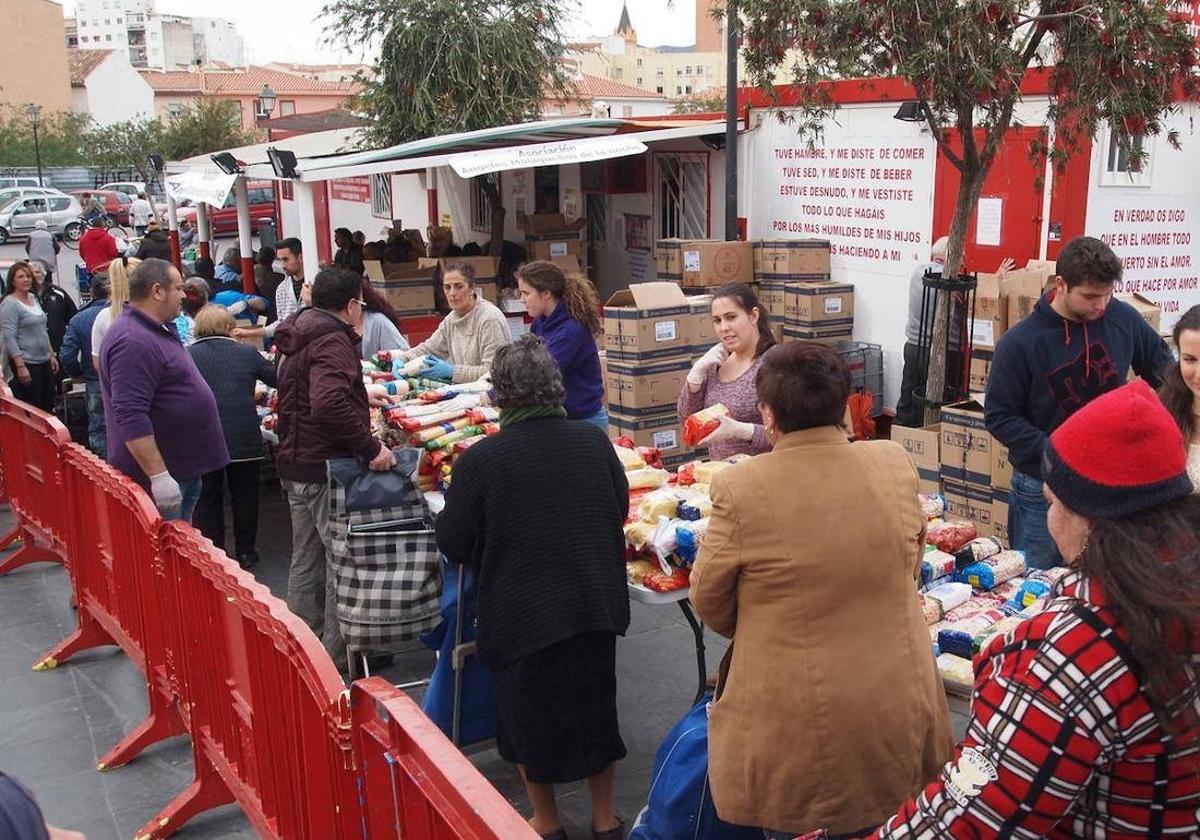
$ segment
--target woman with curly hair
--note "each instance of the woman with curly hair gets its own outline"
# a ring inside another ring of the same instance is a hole
[[[545,838],[565,838],[552,786],[587,778],[592,800],[592,827],[596,840],[617,840],[624,835],[613,804],[615,763],[626,755],[617,720],[615,659],[616,639],[629,625],[629,607],[625,581],[623,526],[629,503],[625,474],[606,435],[589,425],[568,420],[562,404],[564,391],[558,367],[538,337],[528,335],[497,350],[491,372],[501,430],[467,449],[456,462],[444,509],[436,523],[438,545],[450,561],[475,565],[479,582],[477,640],[479,659],[494,675],[498,751],[504,760],[518,765],[535,812],[530,825]],[[530,512],[536,512],[537,526],[530,527]]]
[[[577,274],[567,274],[557,265],[548,261],[534,261],[523,265],[517,271],[518,289],[528,313],[533,319],[530,331],[543,340],[561,371],[565,393],[564,407],[569,418],[589,422],[607,433],[608,420],[604,404],[604,389],[596,339],[601,330],[598,299],[595,290],[589,281]]]
[[[1180,359],[1165,375],[1163,384],[1159,391],[1160,398],[1180,429],[1188,454],[1188,472],[1193,484],[1200,486],[1200,379],[1200,305],[1191,308],[1176,322],[1173,332],[1173,340]]]

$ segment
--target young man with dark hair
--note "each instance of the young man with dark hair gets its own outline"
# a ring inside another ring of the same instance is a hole
[[[367,391],[363,383],[355,327],[362,318],[361,278],[346,269],[322,269],[312,285],[312,305],[281,324],[274,337],[281,357],[278,374],[277,433],[280,441],[275,461],[291,510],[293,552],[289,573],[287,603],[290,609],[310,626],[338,666],[346,668],[346,649],[337,622],[333,577],[326,574],[330,548],[329,503],[326,462],[330,458],[357,457],[376,471],[389,471],[395,463],[393,453],[372,435]]]
[[[304,306],[309,305],[309,295],[312,285],[306,281],[301,241],[297,238],[291,237],[277,241],[276,254],[286,276],[278,285],[275,291],[275,304],[276,320],[265,327],[236,328],[233,334],[234,338],[257,337],[273,338],[280,325],[294,315]]]
[[[1131,369],[1157,389],[1163,369],[1173,361],[1165,343],[1132,306],[1112,298],[1123,264],[1108,246],[1093,237],[1080,237],[1066,244],[1058,258],[1054,288],[1043,295],[1029,316],[1005,333],[997,346],[986,392],[985,415],[987,430],[1008,449],[1013,469],[1009,522],[1012,547],[1026,552],[1030,566],[1045,569],[1062,561],[1048,534],[1046,520],[1048,508],[1042,489],[1042,459],[1048,435],[1085,404],[1125,383]]]

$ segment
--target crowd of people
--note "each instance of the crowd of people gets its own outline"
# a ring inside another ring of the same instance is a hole
[[[855,441],[845,418],[852,380],[843,358],[820,342],[774,343],[766,312],[749,286],[718,289],[710,306],[717,343],[695,362],[677,399],[680,419],[721,402],[729,411],[705,441],[712,458],[755,455],[720,472],[711,483],[712,515],[691,576],[690,601],[709,628],[734,640],[716,676],[709,720],[709,775],[719,818],[779,839],[821,830],[830,837],[1075,836],[1196,836],[1200,827],[1200,687],[1193,666],[1200,634],[1200,306],[1182,315],[1173,332],[1178,360],[1135,310],[1111,296],[1122,265],[1106,244],[1084,236],[1063,246],[1053,281],[1030,316],[1005,333],[996,350],[985,401],[987,425],[1014,462],[1011,540],[1035,568],[1069,566],[1044,610],[978,652],[971,720],[957,746],[913,581],[925,548],[916,472],[902,448],[888,441]],[[543,838],[565,838],[554,786],[586,779],[596,839],[624,837],[614,803],[617,764],[626,754],[618,715],[616,649],[631,620],[624,571],[629,484],[608,438],[598,349],[597,297],[590,284],[548,262],[526,262],[515,274],[532,333],[514,341],[503,313],[480,296],[470,264],[449,264],[440,274],[450,312],[430,338],[409,349],[392,308],[362,275],[361,242],[339,235],[339,264],[306,273],[301,243],[287,238],[255,262],[256,305],[241,295],[240,260],[196,265],[190,280],[161,258],[115,257],[104,266],[91,303],[52,330],[65,311],[49,277],[22,261],[9,270],[0,319],[15,394],[42,408],[51,405],[58,372],[83,378],[94,417],[88,445],[148,490],[164,517],[191,519],[217,546],[225,546],[225,493],[233,499],[233,556],[247,568],[255,564],[260,467],[264,454],[253,397],[256,382],[278,386],[276,467],[290,510],[293,542],[286,600],[345,670],[332,575],[326,460],[354,456],[371,470],[392,470],[396,456],[372,434],[369,409],[388,398],[362,381],[361,361],[382,348],[421,363],[420,375],[460,384],[489,376],[501,430],[460,455],[435,529],[448,561],[473,565],[480,575],[477,628],[478,658],[493,673],[499,755],[518,767],[533,807],[532,826]],[[276,366],[247,342],[269,339],[277,349]],[[245,311],[268,316],[269,324],[239,324]]]

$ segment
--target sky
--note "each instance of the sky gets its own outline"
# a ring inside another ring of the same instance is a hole
[[[274,61],[289,61],[305,63],[331,63],[360,60],[360,56],[322,43],[322,24],[317,18],[325,0],[205,0],[201,10],[193,0],[158,0],[157,9],[162,14],[196,15],[230,19],[236,24],[250,51],[249,60],[259,64]],[[629,0],[630,14],[641,43],[648,46],[691,44],[694,39],[694,0],[677,0],[669,7],[668,0]],[[623,0],[582,0],[568,33],[572,39],[611,33],[616,29]],[[73,14],[74,0],[64,0],[64,10],[69,15]]]

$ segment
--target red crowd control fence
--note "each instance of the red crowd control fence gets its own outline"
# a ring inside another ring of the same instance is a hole
[[[473,840],[535,840],[538,836],[494,787],[490,785],[409,697],[378,677],[356,681],[351,690],[351,708],[355,745],[363,781],[365,838],[402,837],[406,840],[440,840],[444,838],[469,838]]]
[[[65,426],[53,416],[17,400],[6,391],[0,398],[0,448],[6,493],[17,521],[14,529],[0,538],[0,545],[8,546],[19,538],[23,542],[19,551],[0,563],[0,575],[34,562],[66,562],[64,534],[72,515],[62,490],[59,449],[71,440]]]
[[[262,585],[187,524],[163,521],[144,489],[71,441],[59,421],[0,392],[0,465],[22,548],[0,566],[2,572],[39,560],[65,561],[73,585],[79,628],[39,660],[34,669],[54,668],[82,650],[117,644],[146,676],[149,711],[145,720],[102,758],[98,769],[114,768],[133,759],[148,745],[177,733],[191,735],[195,780],[138,832],[138,840],[167,837],[201,811],[237,801],[260,836],[293,840],[533,840],[537,835],[409,698],[378,678],[355,683],[352,696],[313,632]]]
[[[64,495],[76,512],[67,533],[66,547],[71,559],[69,567],[77,603],[78,629],[34,665],[35,671],[53,668],[80,651],[116,643],[147,677],[149,711],[146,719],[100,760],[98,769],[107,769],[125,764],[152,743],[185,731],[177,701],[179,693],[173,677],[172,646],[167,637],[170,628],[156,607],[163,603],[161,558],[156,545],[162,518],[141,487],[77,444],[69,442],[60,449]]]

